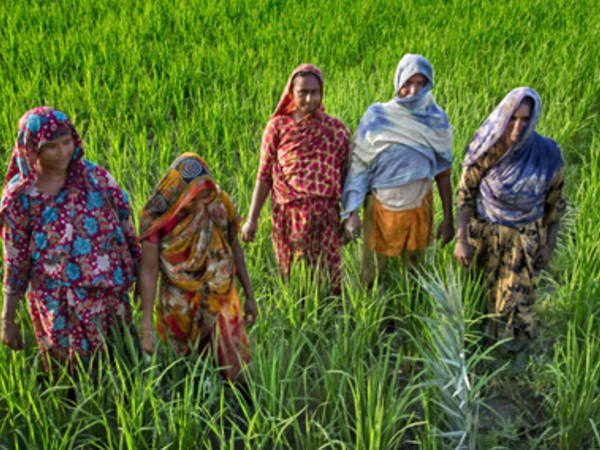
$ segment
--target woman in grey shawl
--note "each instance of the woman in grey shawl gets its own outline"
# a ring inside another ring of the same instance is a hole
[[[446,245],[454,236],[450,174],[452,163],[452,129],[445,111],[437,105],[431,92],[433,86],[433,68],[427,59],[420,55],[407,54],[400,60],[395,77],[396,97],[387,103],[378,103],[369,107],[360,123],[351,143],[351,163],[342,196],[343,215],[347,240],[356,238],[360,230],[359,206],[364,203],[364,237],[361,282],[371,285],[383,271],[390,257],[402,255],[405,266],[411,267],[433,239],[433,179],[436,181],[442,202],[444,217],[438,228],[438,235]]]

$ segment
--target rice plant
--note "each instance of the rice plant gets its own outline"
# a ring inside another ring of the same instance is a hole
[[[451,272],[444,278],[436,271],[417,274],[418,281],[427,293],[432,312],[430,316],[421,315],[423,326],[421,334],[411,336],[419,354],[418,361],[422,364],[421,383],[424,413],[428,420],[430,433],[425,442],[434,447],[440,446],[444,448],[473,449],[478,448],[479,410],[482,403],[482,389],[502,368],[477,377],[474,372],[477,365],[488,358],[493,347],[486,348],[480,345],[481,335],[475,330],[482,318],[472,319],[466,310],[463,298],[466,292],[476,287],[477,281],[472,282],[476,285],[463,290],[461,280]]]

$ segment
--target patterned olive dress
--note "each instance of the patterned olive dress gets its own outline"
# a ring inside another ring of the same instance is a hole
[[[548,226],[559,221],[566,208],[566,202],[563,196],[564,176],[564,167],[560,168],[553,179],[545,199],[543,217],[525,225],[511,226],[486,221],[477,213],[476,200],[482,179],[486,172],[499,161],[503,154],[498,145],[494,145],[473,164],[464,168],[457,192],[456,203],[457,210],[468,214],[469,218],[467,233],[468,242],[475,250],[473,262],[476,270],[482,271],[487,294],[488,312],[499,314],[498,320],[491,322],[491,334],[501,339],[515,336],[522,331],[532,337],[534,324],[531,314],[531,307],[535,301],[535,273],[533,265],[533,257],[540,246],[546,242],[546,230]]]

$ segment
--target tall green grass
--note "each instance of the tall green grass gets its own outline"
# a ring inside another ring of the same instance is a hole
[[[510,89],[525,85],[534,87],[543,99],[543,115],[537,130],[558,140],[565,152],[569,206],[553,261],[540,277],[538,311],[541,332],[529,367],[515,378],[504,372],[502,359],[477,364],[476,321],[485,303],[466,281],[460,295],[465,322],[448,327],[448,333],[463,333],[464,366],[470,381],[490,378],[479,399],[484,403],[506,383],[524,400],[513,408],[536,414],[536,423],[517,413],[493,425],[469,430],[480,448],[510,444],[512,448],[582,448],[598,446],[597,384],[599,215],[600,8],[592,0],[478,2],[456,1],[399,2],[335,0],[327,3],[278,0],[182,1],[39,1],[3,3],[0,7],[0,146],[6,167],[16,135],[17,121],[25,111],[45,103],[67,112],[83,137],[87,157],[107,167],[130,194],[136,216],[158,178],[180,152],[195,151],[209,163],[221,187],[231,195],[243,216],[249,208],[263,129],[293,68],[304,61],[320,65],[325,75],[324,107],[354,130],[368,104],[392,98],[395,66],[405,52],[424,53],[435,67],[435,99],[449,114],[455,135],[453,182],[457,183],[464,149],[476,128]],[[420,445],[443,448],[441,417],[434,406],[444,391],[423,388],[424,379],[436,382],[432,369],[437,362],[433,341],[443,335],[429,326],[436,317],[435,295],[403,272],[396,261],[388,268],[383,296],[358,284],[360,249],[355,243],[344,249],[344,296],[331,297],[300,268],[286,285],[279,280],[270,238],[269,206],[263,212],[256,243],[244,247],[261,314],[250,334],[254,353],[245,388],[225,383],[211,364],[162,353],[149,361],[133,358],[126,346],[103,365],[95,384],[67,375],[47,385],[23,301],[18,312],[27,347],[22,353],[0,348],[0,447],[25,448],[244,448],[408,448]],[[424,271],[441,274],[436,286],[441,290],[452,290],[459,272],[452,259],[451,247],[429,251]]]

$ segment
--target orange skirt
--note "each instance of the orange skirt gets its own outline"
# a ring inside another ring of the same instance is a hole
[[[371,233],[369,237],[369,250],[389,256],[396,256],[405,251],[414,251],[425,250],[433,240],[434,217],[433,212],[433,194],[431,189],[423,199],[420,207],[414,209],[398,211],[387,210],[374,196],[368,194],[365,206],[365,221],[372,220]]]

